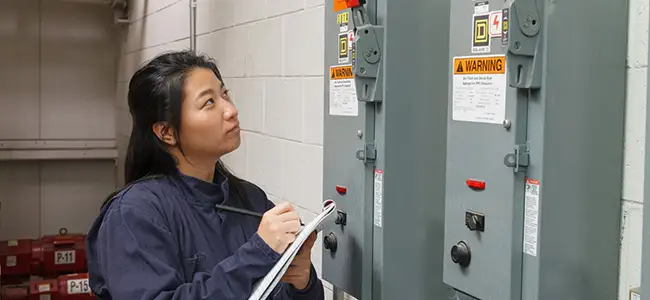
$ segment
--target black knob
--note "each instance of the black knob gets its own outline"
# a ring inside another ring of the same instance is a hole
[[[324,248],[329,250],[332,252],[336,252],[337,248],[337,240],[335,235],[333,234],[335,233],[329,233],[329,235],[325,236],[323,242]]]
[[[451,252],[451,257],[453,262],[460,265],[461,267],[465,267],[469,266],[471,259],[471,254],[469,246],[464,242],[462,241],[452,247]]]

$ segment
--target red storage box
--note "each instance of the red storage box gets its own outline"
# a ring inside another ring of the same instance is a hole
[[[58,281],[55,279],[47,279],[45,280],[32,280],[30,283],[29,300],[58,300]]]
[[[63,275],[59,277],[59,300],[87,300],[96,299],[89,286],[88,275],[86,272],[81,274],[75,274]]]
[[[3,300],[28,300],[29,298],[29,286],[5,286],[0,289],[0,298]]]
[[[52,278],[62,274],[73,273],[83,273],[87,271],[85,242],[86,236],[81,234],[68,234],[64,227],[57,236],[45,236],[38,242],[40,249],[33,250],[33,256],[41,261],[40,265],[41,273],[44,277]]]
[[[1,279],[3,283],[14,283],[30,276],[30,272],[32,255],[32,240],[28,239],[22,239],[18,240],[0,241],[0,267],[2,271]]]

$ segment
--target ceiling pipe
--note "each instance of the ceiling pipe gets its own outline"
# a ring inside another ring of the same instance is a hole
[[[109,5],[110,6],[114,13],[114,23],[119,25],[130,24],[130,20],[128,16],[128,4],[126,0],[107,0]]]
[[[189,0],[190,8],[190,49],[193,53],[197,53],[196,46],[196,40],[197,36],[196,32],[197,20],[197,0]]]

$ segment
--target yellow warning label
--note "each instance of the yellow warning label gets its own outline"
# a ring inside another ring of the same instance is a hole
[[[349,21],[349,14],[350,13],[346,12],[337,15],[337,22],[339,25],[343,24],[347,24]]]
[[[505,74],[505,56],[478,56],[476,57],[468,57],[454,58],[454,75],[477,74]]]
[[[354,79],[354,74],[352,68],[352,66],[334,66],[330,68],[330,80]]]

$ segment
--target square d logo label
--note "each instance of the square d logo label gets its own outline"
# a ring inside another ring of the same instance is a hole
[[[475,15],[473,18],[474,22],[473,35],[473,40],[472,47],[487,47],[490,45],[489,26],[489,14],[483,15]]]

